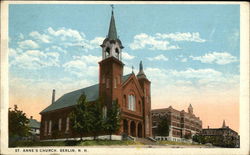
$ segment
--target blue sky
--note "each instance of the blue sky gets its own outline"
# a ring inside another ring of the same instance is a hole
[[[239,72],[240,40],[239,5],[120,5],[116,4],[114,9],[117,31],[120,39],[125,47],[123,51],[123,61],[125,65],[124,74],[131,72],[131,66],[134,65],[137,74],[140,59],[142,60],[147,76],[152,82],[152,108],[165,107],[173,104],[179,105],[191,102],[198,105],[203,104],[195,100],[200,96],[206,97],[209,93],[211,98],[214,98],[213,102],[219,102],[223,103],[227,101],[217,101],[224,95],[232,94],[236,98],[231,99],[238,103]],[[37,97],[42,94],[49,102],[52,89],[56,88],[59,98],[63,93],[98,83],[98,63],[101,59],[101,50],[100,45],[107,34],[112,8],[108,5],[47,5],[21,4],[9,6],[9,46],[10,50],[9,57],[10,91],[21,96],[29,94]],[[185,102],[173,97],[181,95],[186,100]],[[50,103],[42,103],[44,108]]]

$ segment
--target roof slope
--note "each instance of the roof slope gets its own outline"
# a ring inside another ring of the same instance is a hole
[[[130,74],[128,74],[122,77],[122,83],[126,82],[132,74],[131,72]]]
[[[84,92],[85,93],[87,102],[95,101],[98,99],[99,95],[99,84],[97,84],[88,87],[73,91],[63,95],[64,96],[62,96],[52,104],[50,105],[42,111],[39,113],[43,113],[59,109],[72,106],[78,103],[77,102],[77,101],[82,93]],[[128,74],[124,76],[122,78],[122,83],[126,82],[132,74]]]
[[[88,102],[97,100],[99,96],[99,84],[98,84],[88,87],[84,88],[65,94],[52,104],[50,105],[41,112],[41,113],[48,112],[54,110],[63,108],[75,105],[77,102],[77,101],[82,93],[85,93],[86,97],[86,99]]]
[[[40,128],[40,122],[38,122],[38,121],[34,119],[30,119],[29,122],[29,126],[32,128]]]

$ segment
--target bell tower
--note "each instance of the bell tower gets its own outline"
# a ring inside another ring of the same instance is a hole
[[[145,130],[145,137],[151,137],[152,135],[152,127],[151,110],[151,95],[150,91],[151,87],[151,83],[147,78],[144,72],[143,67],[142,61],[140,61],[139,67],[139,71],[137,75],[137,78],[141,87],[143,90],[144,95],[143,100],[143,113],[145,120],[144,118]]]
[[[117,36],[117,34],[114,15],[113,8],[112,10],[110,23],[108,33],[101,46],[102,48],[102,59],[99,63],[99,95],[104,101],[104,103],[108,106],[114,101],[118,101],[119,104],[121,104],[121,88],[123,72],[123,68],[124,64],[122,62],[122,50],[123,48],[122,43]]]

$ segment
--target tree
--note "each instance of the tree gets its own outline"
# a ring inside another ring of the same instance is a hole
[[[160,121],[157,128],[157,135],[162,136],[168,136],[169,134],[169,121],[166,116],[163,116]]]
[[[195,134],[192,138],[193,141],[196,142],[200,143],[205,144],[205,137],[204,136],[199,134]]]
[[[79,98],[77,102],[77,104],[74,108],[70,115],[70,121],[72,124],[73,131],[74,131],[80,135],[81,141],[84,134],[89,134],[90,132],[93,128],[93,123],[90,110],[90,103],[86,101],[86,95],[83,93]]]
[[[91,116],[90,114],[91,119],[92,129],[91,128],[91,133],[92,133],[94,137],[94,141],[96,138],[100,133],[103,129],[103,123],[102,108],[101,102],[99,99],[98,101],[90,105],[90,110]]]
[[[29,124],[29,120],[26,116],[26,115],[23,111],[19,110],[18,109],[17,105],[14,105],[14,110],[11,110],[11,108],[9,108],[9,120],[8,118],[9,124],[9,136],[10,138],[17,137],[25,137],[30,135],[30,128],[28,124]]]
[[[110,135],[110,139],[111,141],[111,137],[112,133],[114,133],[118,131],[120,127],[120,108],[117,100],[116,100],[114,101],[113,101],[111,106],[109,108],[108,106],[107,112],[107,116],[105,121],[104,119],[104,128],[106,132]]]

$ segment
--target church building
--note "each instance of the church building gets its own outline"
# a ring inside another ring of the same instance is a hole
[[[143,70],[143,65],[140,61],[139,71],[136,76],[133,71],[127,75],[123,75],[123,71],[124,65],[122,61],[122,52],[123,46],[117,35],[113,10],[112,11],[108,34],[101,45],[102,51],[102,59],[99,63],[99,83],[88,87],[79,89],[65,94],[55,101],[55,89],[52,93],[52,104],[40,112],[41,116],[41,121],[40,136],[41,140],[62,139],[79,138],[79,135],[73,133],[69,117],[69,115],[72,111],[77,103],[77,101],[82,93],[85,93],[87,101],[95,103],[99,98],[104,98],[104,105],[104,113],[112,102],[117,101],[120,106],[121,116],[121,126],[118,132],[112,137],[117,137],[117,139],[121,139],[121,135],[126,134],[135,137],[152,137],[151,116],[150,112],[151,110],[151,96],[150,87],[151,83],[147,78]],[[89,137],[91,135],[85,135],[85,137]]]

